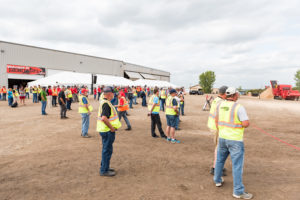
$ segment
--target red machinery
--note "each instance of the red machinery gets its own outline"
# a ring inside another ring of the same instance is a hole
[[[298,91],[292,90],[292,86],[290,85],[279,85],[278,86],[277,81],[274,81],[270,80],[274,97],[274,99],[278,99],[293,100],[299,100],[300,94],[300,92]]]

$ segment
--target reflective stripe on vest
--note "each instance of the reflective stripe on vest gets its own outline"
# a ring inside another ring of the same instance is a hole
[[[67,98],[72,98],[72,94],[71,90],[67,90]]]
[[[161,92],[160,98],[161,96],[161,99],[166,99],[166,92],[167,91],[163,90]]]
[[[82,99],[83,99],[84,96],[83,95],[79,95],[79,102],[78,113],[85,113],[92,112],[93,108],[90,104],[89,106],[89,102],[88,98],[86,98],[88,107],[90,109],[87,109],[85,105],[87,104],[84,104]]]
[[[117,112],[113,105],[112,106],[111,102],[105,99],[102,99],[100,103],[98,115],[97,122],[97,132],[109,132],[110,130],[110,129],[102,120],[101,113],[102,115],[102,108],[104,103],[107,103],[111,109],[111,114],[108,120],[109,120],[110,124],[116,129],[119,129],[121,126],[121,124],[119,120]]]
[[[58,89],[53,89],[52,92],[52,96],[57,96],[58,95],[57,90]]]
[[[215,121],[216,109],[218,105],[222,100],[223,102],[223,99],[219,97],[218,97],[214,99],[211,105],[210,114],[209,112],[208,122],[207,124],[208,128],[212,129],[213,130],[217,130],[215,123]]]
[[[123,105],[118,107],[118,111],[125,111],[129,110],[128,102],[127,101],[125,97],[123,97],[119,98],[124,100],[124,104]]]
[[[218,105],[217,110],[218,119],[219,137],[225,139],[239,141],[243,141],[244,127],[242,126],[242,122],[238,119],[238,111],[241,105],[232,101],[223,101]]]
[[[176,114],[175,110],[177,106],[173,106],[173,102],[174,96],[173,98],[170,94],[170,97],[169,95],[166,101],[166,115],[177,115],[177,112]]]
[[[148,110],[151,111],[152,107],[154,104],[153,100],[155,100],[153,99],[158,96],[155,95],[152,95],[149,100],[148,105]],[[159,113],[160,109],[160,104],[158,101],[158,104],[154,106],[153,111],[151,112],[155,112]]]

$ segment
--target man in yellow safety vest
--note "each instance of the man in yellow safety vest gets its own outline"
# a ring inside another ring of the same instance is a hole
[[[67,101],[67,105],[66,105],[68,110],[73,110],[71,108],[72,98],[73,96],[71,91],[70,86],[67,86],[66,95]]]
[[[177,93],[178,92],[174,89],[172,89],[169,91],[169,95],[166,101],[166,111],[167,127],[166,129],[167,141],[171,141],[173,143],[180,143],[180,141],[176,139],[175,138],[175,131],[177,118],[179,113],[178,110],[178,103],[175,97]]]
[[[115,170],[112,168],[110,168],[110,161],[113,151],[113,145],[115,138],[115,131],[122,127],[121,126],[117,112],[115,108],[111,103],[110,101],[114,98],[113,89],[112,87],[105,87],[103,90],[104,94],[104,98],[100,102],[97,124],[97,131],[101,135],[102,139],[102,158],[100,170],[100,175],[103,176],[115,176]]]
[[[89,101],[87,97],[88,93],[88,92],[85,88],[81,89],[81,93],[79,96],[79,103],[78,112],[81,114],[82,118],[82,129],[81,136],[85,138],[89,138],[90,136],[88,135],[89,123],[91,113],[93,109],[93,108],[89,103]]]
[[[160,110],[160,104],[158,94],[159,96],[159,92],[158,88],[156,88],[154,89],[154,93],[150,98],[150,99],[148,103],[148,109],[149,111],[148,116],[151,116],[151,134],[154,138],[158,137],[155,132],[156,125],[160,133],[161,138],[167,138],[167,136],[165,135],[163,130],[162,127],[160,116],[159,114]]]
[[[244,186],[242,182],[244,159],[244,143],[243,141],[244,129],[249,126],[249,119],[246,111],[244,107],[240,104],[236,103],[238,99],[239,95],[238,91],[234,88],[230,87],[226,90],[226,100],[221,102],[217,107],[216,110],[215,122],[217,130],[219,131],[219,140],[218,145],[216,167],[215,165],[214,181],[217,187],[222,187],[224,180],[222,177],[222,172],[226,160],[229,154],[232,160],[233,188],[233,197],[241,199],[252,199],[253,195],[249,193],[245,192]]]
[[[160,105],[160,110],[164,112],[165,110],[165,106],[167,95],[166,94],[166,90],[165,89],[161,89],[160,94],[160,102],[161,100]]]
[[[227,86],[223,86],[219,88],[219,93],[218,97],[215,98],[212,103],[211,106],[207,125],[210,130],[210,132],[214,134],[215,138],[214,140],[215,142],[215,149],[213,166],[211,169],[210,173],[214,176],[214,172],[217,155],[218,136],[218,134],[215,123],[216,108],[219,103],[226,99],[226,91],[228,87]],[[223,176],[226,176],[225,171],[224,169],[223,172]]]
[[[38,89],[35,85],[32,92],[33,94],[33,103],[38,103]]]

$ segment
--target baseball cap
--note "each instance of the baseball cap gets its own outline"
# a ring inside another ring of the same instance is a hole
[[[108,93],[113,92],[113,88],[110,86],[106,86],[103,90],[104,93]]]
[[[171,89],[169,93],[172,94],[172,93],[176,93],[178,92],[174,89]]]
[[[226,93],[226,90],[229,88],[226,86],[221,86],[219,89],[219,94],[223,94],[222,95]]]
[[[226,95],[232,95],[239,92],[238,91],[237,89],[233,87],[229,87],[226,91]]]

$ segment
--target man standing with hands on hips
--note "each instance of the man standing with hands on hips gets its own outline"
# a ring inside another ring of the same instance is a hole
[[[88,136],[89,122],[90,116],[93,109],[93,108],[89,103],[87,96],[88,92],[84,87],[81,91],[81,93],[79,96],[79,103],[78,112],[81,114],[82,118],[82,129],[81,136],[85,138],[90,138],[89,134]]]
[[[115,108],[111,103],[110,101],[112,100],[114,96],[112,87],[105,87],[103,90],[104,94],[104,98],[100,102],[97,124],[97,131],[101,135],[102,139],[102,157],[100,171],[100,176],[115,176],[115,170],[112,168],[110,168],[110,162],[113,151],[113,145],[115,138],[115,134],[116,130],[120,128],[121,126],[116,109]]]
[[[245,192],[244,186],[242,181],[244,160],[244,143],[243,141],[244,129],[249,126],[249,119],[246,112],[245,108],[241,105],[235,102],[238,100],[239,94],[235,88],[229,87],[226,91],[226,100],[221,102],[217,107],[215,121],[216,127],[219,132],[219,140],[217,154],[217,159],[215,167],[214,180],[216,187],[221,187],[224,181],[222,177],[222,173],[225,162],[229,154],[232,161],[233,187],[233,197],[241,199],[252,199],[253,195],[249,193]]]

